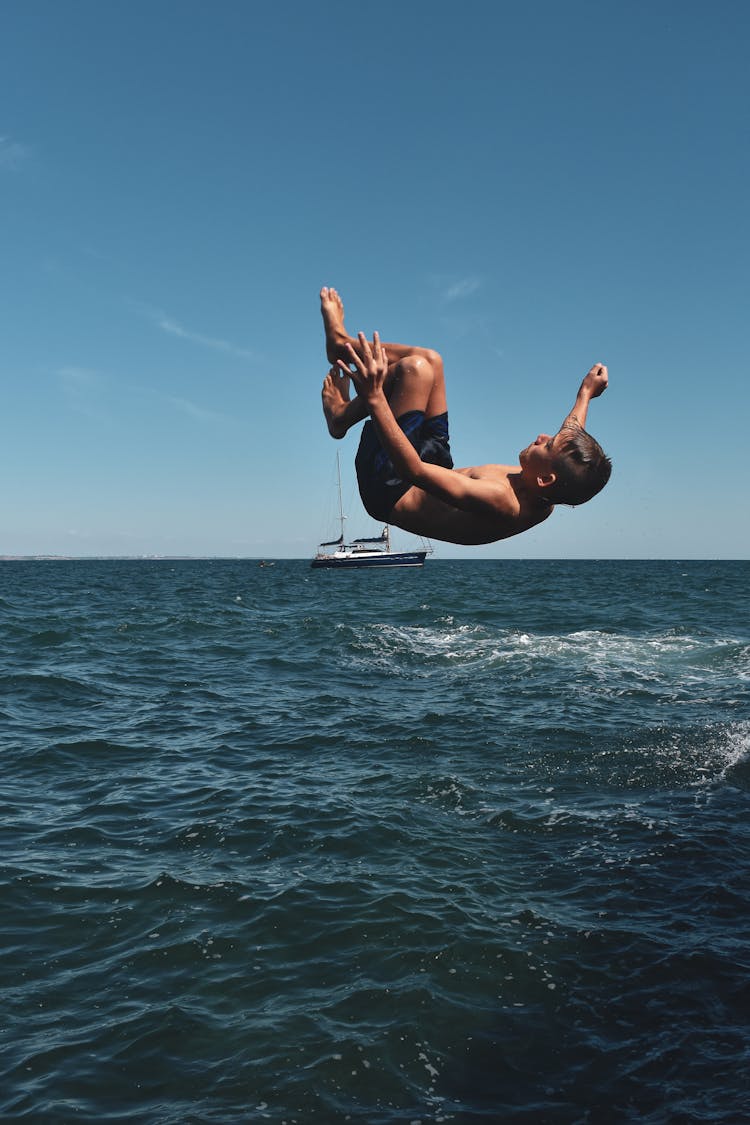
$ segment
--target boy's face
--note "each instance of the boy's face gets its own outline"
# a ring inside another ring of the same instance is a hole
[[[550,469],[560,436],[561,430],[555,436],[544,433],[539,434],[532,443],[519,453],[519,461],[521,468],[531,472],[534,476],[539,475],[545,475]]]
[[[536,440],[519,453],[519,462],[522,468],[529,467],[535,475],[545,475],[545,471],[549,472],[553,463],[564,449],[573,434],[569,427],[563,427],[555,435],[539,434]]]

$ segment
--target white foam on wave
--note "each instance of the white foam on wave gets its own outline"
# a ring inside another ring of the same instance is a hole
[[[720,768],[717,780],[724,780],[733,769],[750,758],[750,720],[730,724],[723,730],[717,733],[709,742],[716,763]]]
[[[626,784],[630,788],[658,788],[675,785],[703,789],[721,784],[736,767],[746,761],[750,755],[750,720],[740,720],[726,723],[710,724],[698,728],[672,729],[666,737],[659,737],[655,731],[644,740],[621,745],[599,754],[590,762],[590,767],[599,777]]]
[[[750,753],[750,721],[741,720],[720,724],[712,724],[697,730],[692,729],[672,731],[668,740],[657,746],[650,742],[633,747],[631,753],[634,758],[649,763],[650,768],[666,775],[680,773],[692,785],[702,786],[723,780],[731,770],[747,758]]]
[[[499,654],[498,637],[490,634],[483,626],[466,624],[457,625],[449,619],[437,626],[397,626],[389,624],[375,624],[356,630],[356,647],[362,659],[368,662],[373,657],[378,661],[416,658],[427,664],[435,661],[468,663],[485,662]]]
[[[678,674],[681,681],[705,682],[713,655],[738,643],[729,638],[682,635],[666,632],[655,635],[620,634],[596,630],[583,630],[557,634],[533,634],[523,631],[456,622],[452,616],[445,616],[433,625],[398,625],[378,623],[354,629],[355,647],[361,661],[368,663],[374,658],[378,662],[417,659],[427,666],[434,662],[464,665],[488,665],[516,660],[529,664],[533,661],[560,662],[569,670],[581,669],[596,677],[610,678],[615,672],[624,673],[638,681],[655,681]],[[733,669],[741,677],[750,673],[741,660],[736,660]]]
[[[658,836],[673,829],[670,815],[656,815],[653,803],[654,794],[665,787],[672,789],[676,786],[695,791],[701,802],[711,797],[736,768],[750,758],[750,721],[741,721],[714,729],[709,728],[697,737],[675,732],[669,742],[659,747],[645,743],[611,752],[610,785],[619,773],[619,785],[625,784],[628,795],[618,799],[613,792],[608,803],[589,805],[579,801],[551,799],[540,803],[540,812],[546,804],[548,812],[543,824],[551,830],[568,825],[599,827],[604,830],[612,841],[618,841],[620,831],[632,823]],[[574,859],[598,846],[597,839],[586,833],[586,837],[572,854]],[[599,785],[608,772],[600,757],[598,765]],[[643,790],[643,799],[634,797],[634,791]]]

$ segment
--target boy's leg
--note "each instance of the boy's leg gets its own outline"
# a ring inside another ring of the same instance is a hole
[[[386,393],[396,419],[409,410],[422,410],[428,418],[447,411],[443,365],[441,356],[434,350],[406,345],[385,343],[384,347],[389,361],[389,368],[386,384]],[[351,398],[350,379],[334,366],[325,378],[322,394],[324,411],[330,434],[336,438],[343,437],[350,427],[365,418],[368,412],[366,405],[358,396]],[[336,290],[325,288],[321,292],[321,310],[324,322],[327,354],[330,362],[335,364],[336,359],[347,360],[346,343],[358,348],[358,340],[349,336],[344,326],[343,304]]]
[[[331,288],[322,288],[321,293],[321,311],[324,323],[327,358],[331,364],[335,364],[337,359],[346,361],[347,355],[344,345],[348,343],[358,350],[358,339],[349,335],[344,326],[344,307],[340,297],[336,290]],[[438,355],[432,349],[395,343],[383,343],[390,366],[407,356],[422,355],[432,358]]]
[[[409,411],[420,411],[428,418],[445,413],[447,409],[442,361],[437,353],[429,353],[436,358],[432,359],[423,354],[408,354],[393,364],[389,369],[390,385],[386,392],[393,414],[397,419]],[[349,398],[350,377],[339,375],[339,368],[331,368],[324,381],[322,395],[323,408],[329,431],[334,438],[342,438],[351,426],[364,419],[368,413],[366,402],[357,396]]]
[[[351,427],[364,419],[368,413],[366,404],[357,396],[350,398],[350,378],[341,374],[340,370],[334,365],[325,377],[321,393],[323,410],[330,435],[337,439],[343,438]]]
[[[438,353],[427,349],[420,349],[419,352],[407,354],[389,367],[389,376],[392,380],[387,396],[392,412],[397,419],[407,412],[417,410],[424,413],[426,418],[447,412],[447,404],[442,360]]]

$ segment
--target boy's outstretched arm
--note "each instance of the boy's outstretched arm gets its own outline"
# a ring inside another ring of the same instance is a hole
[[[601,364],[595,364],[585,376],[579,388],[573,408],[566,417],[560,429],[577,425],[584,429],[590,400],[600,396],[606,389],[608,385],[608,368]]]

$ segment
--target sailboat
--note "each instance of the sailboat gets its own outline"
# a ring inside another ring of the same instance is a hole
[[[344,531],[345,516],[343,509],[341,485],[340,460],[337,452],[337,470],[340,534],[337,539],[320,543],[317,553],[311,561],[311,568],[346,569],[370,567],[411,567],[424,566],[425,556],[433,550],[428,546],[406,551],[395,551],[391,549],[390,528],[386,525],[379,536],[358,538],[349,542],[345,542]]]

